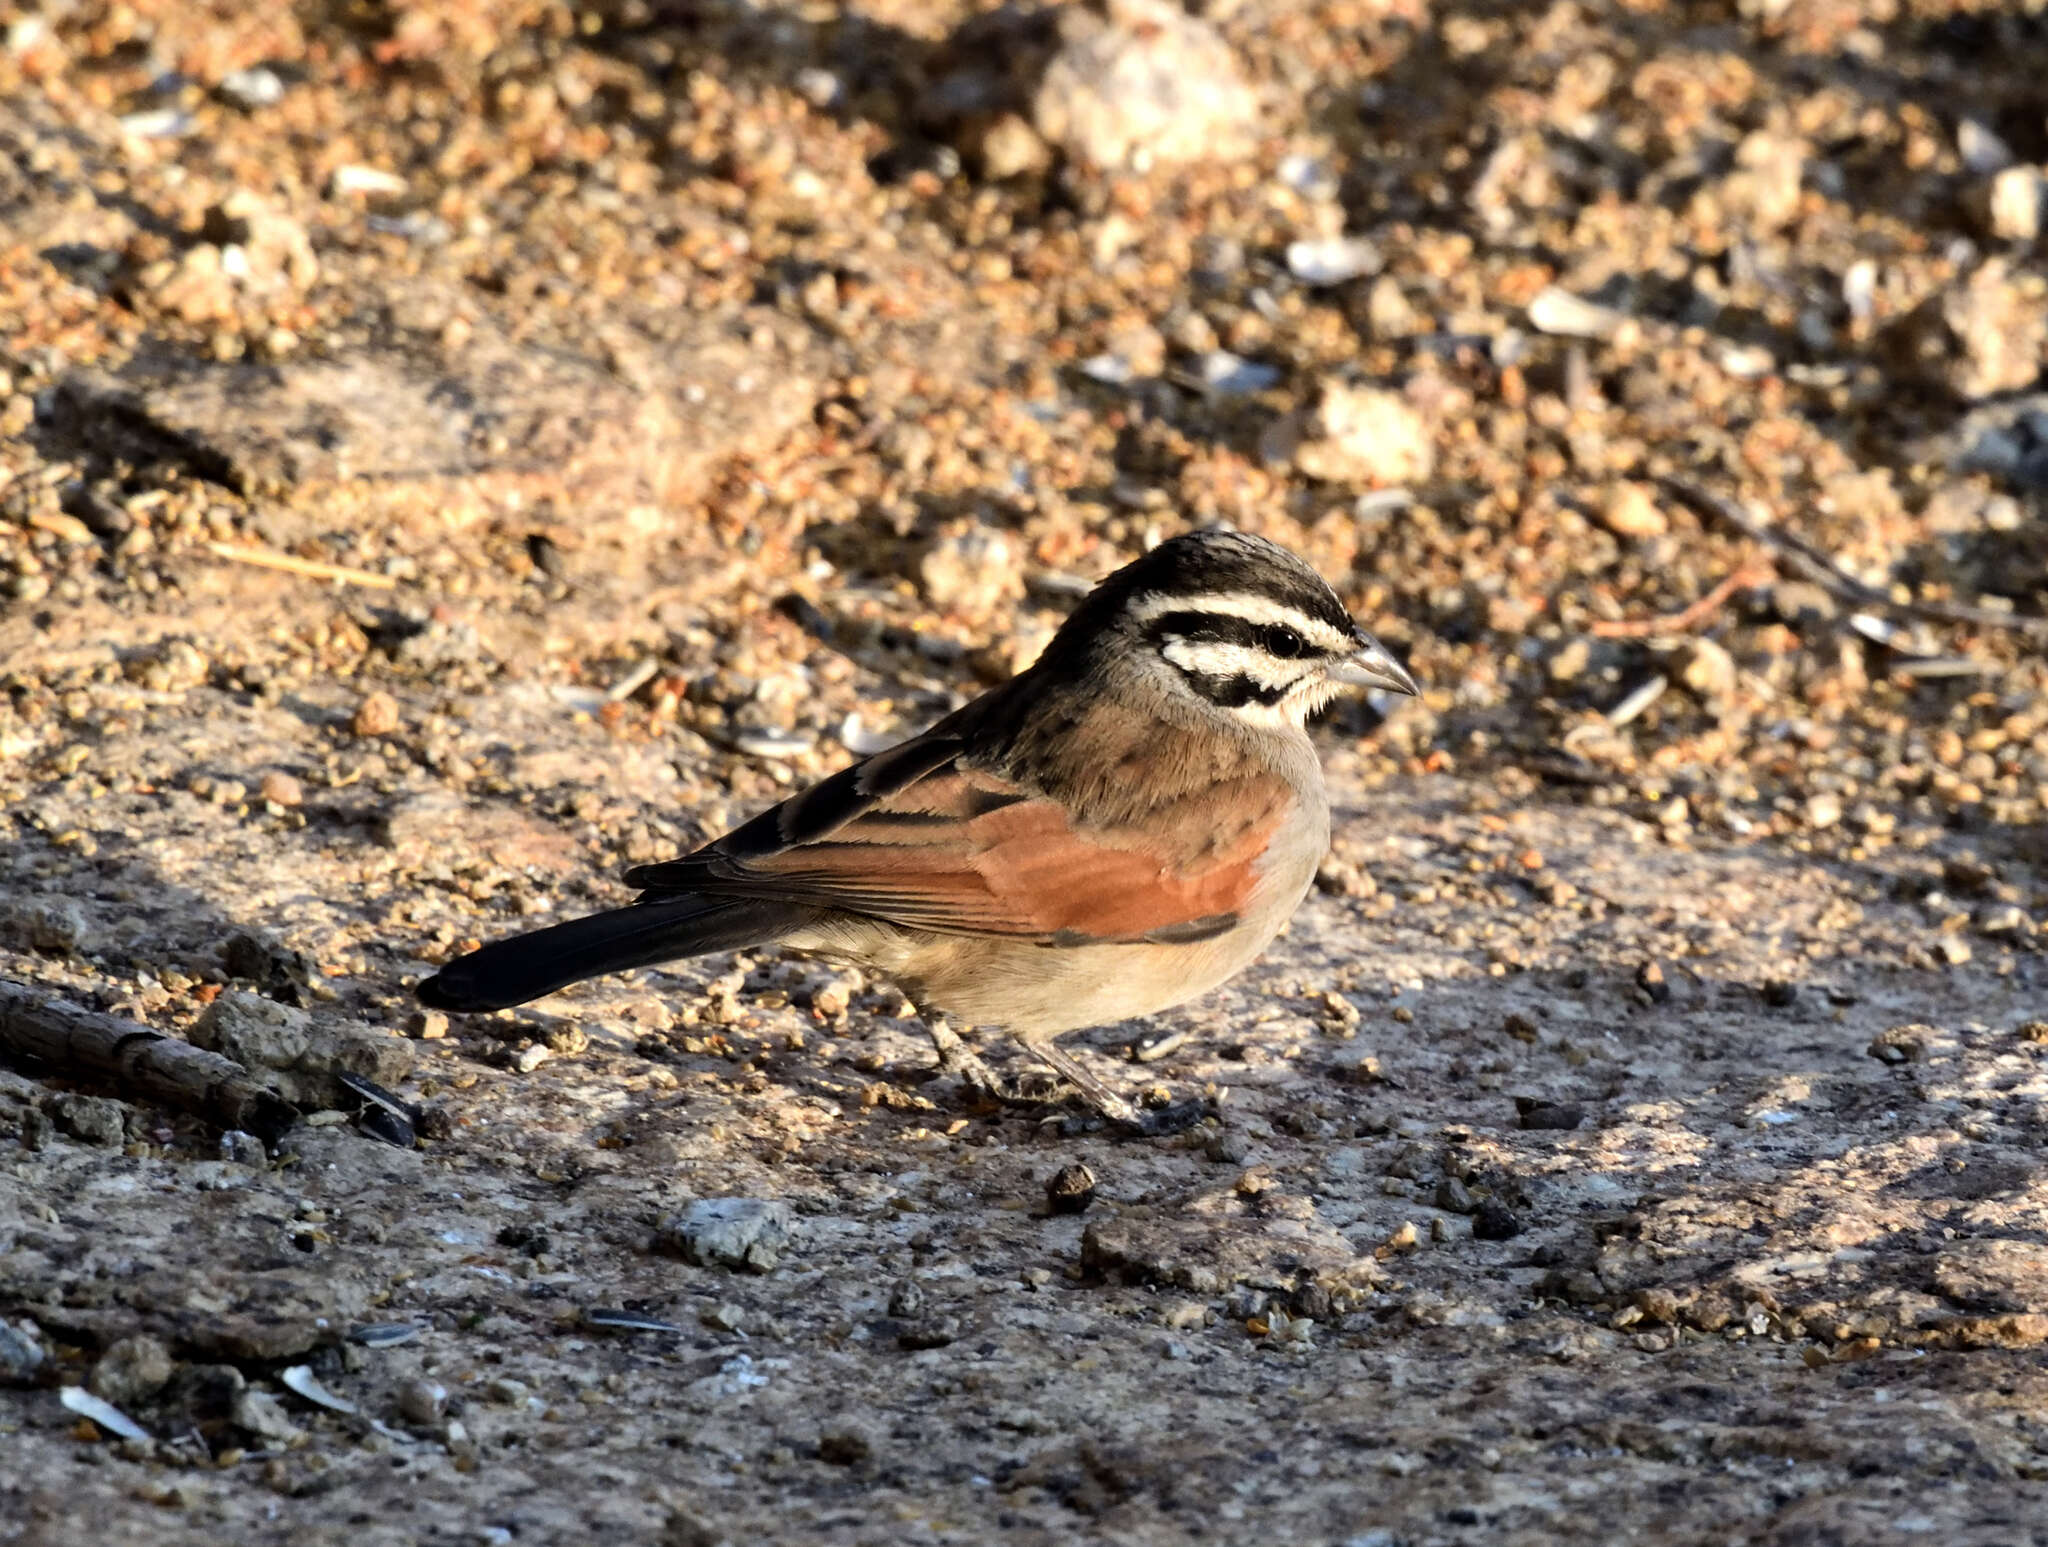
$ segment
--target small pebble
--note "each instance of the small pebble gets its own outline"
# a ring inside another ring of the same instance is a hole
[[[119,1339],[110,1345],[95,1365],[87,1382],[88,1388],[94,1395],[119,1407],[133,1407],[153,1397],[172,1377],[175,1366],[168,1348],[157,1337],[136,1335]]]
[[[281,807],[296,808],[304,802],[304,787],[296,777],[280,771],[273,771],[264,775],[259,785],[259,793],[264,800]]]
[[[905,1350],[918,1351],[945,1347],[958,1340],[962,1331],[962,1324],[957,1317],[946,1315],[923,1319],[900,1328],[896,1342]]]
[[[1501,1241],[1510,1239],[1522,1233],[1524,1226],[1515,1213],[1495,1199],[1488,1198],[1480,1201],[1474,1213],[1472,1229],[1473,1236],[1478,1240]]]
[[[399,707],[394,697],[387,692],[377,691],[366,696],[357,708],[351,722],[351,728],[354,735],[360,738],[378,737],[390,734],[398,729],[400,722]]]
[[[414,1377],[401,1383],[397,1393],[397,1408],[407,1422],[423,1427],[438,1423],[445,1414],[448,1396],[447,1389],[440,1383]]]
[[[656,1244],[693,1263],[764,1273],[772,1270],[793,1236],[789,1206],[778,1201],[743,1198],[700,1199],[657,1224]]]
[[[1553,1103],[1525,1097],[1517,1097],[1518,1126],[1524,1130],[1541,1131],[1569,1131],[1578,1128],[1584,1121],[1584,1109],[1576,1103]]]
[[[851,1466],[869,1459],[876,1450],[876,1438],[870,1426],[858,1420],[842,1419],[833,1422],[820,1432],[817,1444],[817,1453],[820,1459],[832,1465]]]
[[[1095,1198],[1097,1183],[1094,1173],[1084,1164],[1076,1162],[1062,1167],[1046,1180],[1045,1187],[1047,1206],[1050,1212],[1057,1215],[1075,1215],[1085,1212]]]

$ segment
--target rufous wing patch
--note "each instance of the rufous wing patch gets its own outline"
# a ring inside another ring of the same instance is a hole
[[[801,845],[725,867],[706,889],[736,895],[774,895],[807,905],[853,912],[914,927],[1018,936],[1062,944],[1159,938],[1200,938],[1227,928],[1258,886],[1258,862],[1291,808],[1291,791],[1271,775],[1233,780],[1160,810],[1150,822],[1109,835],[1077,828],[1060,804],[1027,796],[991,774],[947,768],[886,797],[823,842]]]

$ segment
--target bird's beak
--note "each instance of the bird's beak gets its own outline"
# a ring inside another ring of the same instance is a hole
[[[1352,656],[1326,666],[1326,675],[1330,681],[1343,685],[1382,690],[1409,696],[1417,695],[1420,689],[1413,677],[1375,640],[1362,630],[1356,630],[1357,646]]]

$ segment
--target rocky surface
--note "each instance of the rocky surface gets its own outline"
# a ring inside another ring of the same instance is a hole
[[[1999,621],[2048,613],[2038,16],[1965,6],[1245,4],[1031,8],[424,4],[330,12],[159,3],[23,12],[0,40],[0,974],[228,1051],[309,1114],[277,1151],[46,1069],[0,1068],[0,1541],[1271,1541],[2025,1541],[2048,1506],[2042,925],[2048,714],[2038,636]],[[480,1019],[418,1011],[408,985],[472,941],[620,898],[620,869],[679,850],[1024,665],[1089,582],[1160,533],[1221,518],[1308,553],[1429,687],[1415,704],[1342,706],[1320,730],[1340,808],[1336,847],[1293,930],[1238,983],[1179,1014],[1074,1040],[1137,1095],[1208,1092],[1216,1118],[1175,1139],[1135,1144],[975,1101],[944,1078],[890,986],[770,955],[688,962]],[[1672,493],[1681,475],[1838,564],[1844,584]]]

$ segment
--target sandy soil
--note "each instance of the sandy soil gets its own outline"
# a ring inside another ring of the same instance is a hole
[[[0,1065],[0,1542],[807,1542],[2037,1542],[2048,1540],[2048,1007],[2041,958],[2048,710],[2034,618],[2045,611],[2041,16],[2000,6],[1243,4],[1068,16],[936,6],[394,4],[281,11],[224,0],[5,12],[0,75],[0,976],[226,1050],[309,1114],[275,1151],[58,1069]],[[1319,731],[1341,813],[1336,850],[1291,932],[1238,983],[1183,1013],[1073,1039],[1108,1078],[1215,1099],[1215,1119],[1173,1140],[1123,1142],[1052,1113],[989,1109],[944,1078],[890,986],[780,957],[705,959],[452,1025],[411,1006],[409,985],[467,943],[624,896],[616,879],[940,713],[1028,659],[1086,584],[1160,533],[1225,518],[1308,553],[1429,685],[1415,705],[1344,707]],[[1840,566],[1828,574],[1671,494],[1671,475],[1729,495]],[[335,1072],[367,1073],[417,1109],[414,1148],[367,1134]],[[140,1429],[125,1440],[59,1400],[81,1384]],[[1047,1184],[1075,1165],[1094,1179],[1085,1209],[1054,1208]]]

